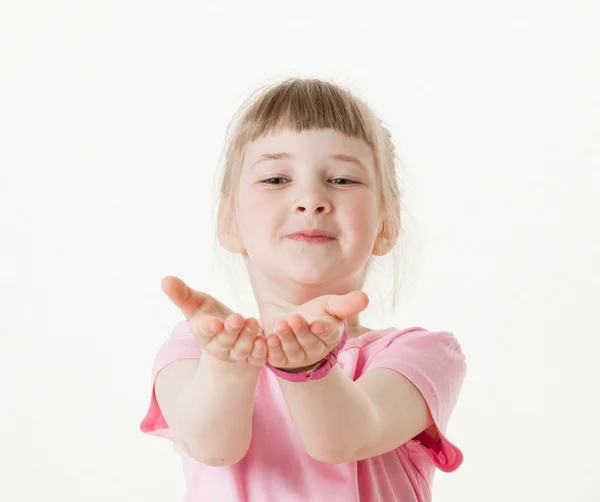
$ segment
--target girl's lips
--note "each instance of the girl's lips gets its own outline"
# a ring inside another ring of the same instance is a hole
[[[335,240],[334,238],[321,235],[322,236],[311,236],[304,234],[292,234],[288,237],[294,240],[312,243],[324,243],[329,242]]]

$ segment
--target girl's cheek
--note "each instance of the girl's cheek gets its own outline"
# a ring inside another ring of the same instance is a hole
[[[240,199],[238,208],[240,219],[247,229],[265,230],[274,224],[278,217],[281,213],[281,209],[274,199],[265,195],[264,193],[247,193]]]
[[[357,198],[347,202],[347,208],[348,212],[357,215],[357,214],[361,216],[361,218],[369,218],[370,213],[375,213],[375,209],[373,201],[367,198]]]
[[[272,208],[273,204],[268,197],[262,196],[258,196],[253,194],[252,196],[248,198],[248,202],[246,206],[246,210],[250,212],[258,212],[266,210],[268,208]]]
[[[370,200],[362,200],[358,201],[355,201],[348,205],[346,213],[347,215],[357,227],[359,227],[364,230],[367,230],[371,227],[376,226],[378,222],[376,205]]]
[[[254,208],[257,207],[265,207],[273,208],[278,206],[282,204],[281,195],[275,190],[262,190],[252,189],[247,192],[247,198],[250,206]]]

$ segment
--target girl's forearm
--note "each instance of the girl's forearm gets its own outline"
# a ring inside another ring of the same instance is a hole
[[[252,426],[252,416],[259,369],[252,366],[226,362],[215,359],[207,353],[203,353],[196,372],[188,384],[182,388],[177,398],[177,428],[188,453],[200,462],[210,465],[217,466],[234,464],[244,457],[250,445]]]
[[[278,379],[293,421],[307,452],[315,459],[329,463],[339,463],[353,457],[360,447],[370,440],[370,434],[376,430],[377,414],[369,397],[336,365],[327,376],[319,380],[299,383]]]

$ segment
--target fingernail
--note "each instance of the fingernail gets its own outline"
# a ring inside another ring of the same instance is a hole
[[[325,329],[323,325],[316,325],[311,328],[311,331],[316,334],[321,333],[325,331]]]

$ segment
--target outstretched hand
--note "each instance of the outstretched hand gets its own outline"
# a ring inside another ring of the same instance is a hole
[[[253,318],[246,319],[206,293],[194,290],[177,277],[168,276],[163,279],[161,286],[164,292],[181,311],[185,317],[195,338],[202,348],[212,356],[222,361],[239,363],[259,367],[267,362],[275,367],[283,369],[300,369],[311,367],[322,359],[338,345],[343,334],[344,320],[363,311],[368,305],[368,297],[363,291],[354,291],[344,295],[322,295],[300,306],[287,316],[275,322],[272,333],[266,338],[258,321]]]
[[[345,319],[361,312],[367,307],[369,300],[367,295],[361,291],[354,291],[344,295],[324,295],[316,298],[300,306],[284,319],[277,320],[273,328],[274,334],[270,334],[267,338],[268,350],[268,363],[275,367],[282,369],[302,369],[312,367],[322,359],[340,343],[343,333]]]
[[[206,352],[215,358],[227,362],[234,362],[259,367],[265,364],[267,359],[267,346],[262,329],[257,320],[252,318],[246,319],[233,311],[210,295],[192,289],[177,277],[169,276],[163,279],[161,286],[164,292],[181,311],[184,315],[196,340]]]

